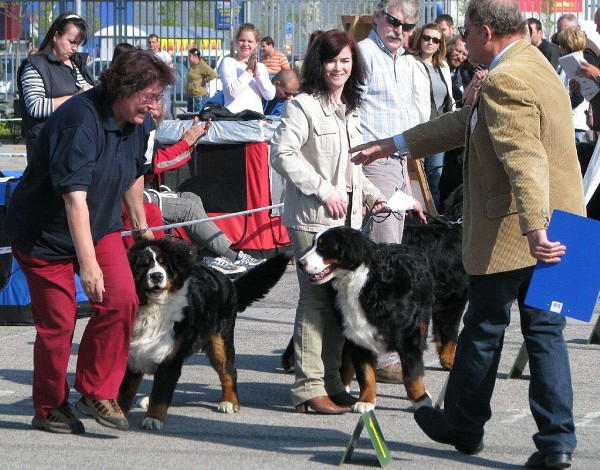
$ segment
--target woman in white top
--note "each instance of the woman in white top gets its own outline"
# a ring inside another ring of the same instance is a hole
[[[453,106],[452,89],[452,81],[449,67],[444,60],[446,53],[445,38],[439,25],[434,22],[426,25],[417,33],[413,43],[413,48],[408,51],[423,63],[430,87],[430,119],[434,119],[442,114],[451,110]],[[440,199],[439,184],[444,163],[444,152],[425,157],[423,164],[431,194],[436,207],[440,211]]]
[[[220,69],[220,75],[223,85],[225,107],[235,113],[245,110],[251,110],[263,114],[263,99],[270,102],[275,96],[275,86],[270,82],[267,67],[258,60],[258,32],[254,25],[249,23],[244,23],[238,29],[236,34],[237,52],[235,56],[223,59]]]

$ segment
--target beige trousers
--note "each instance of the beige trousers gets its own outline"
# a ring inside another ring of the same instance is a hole
[[[339,372],[344,338],[332,308],[333,296],[333,291],[330,286],[312,284],[305,273],[300,270],[296,264],[299,287],[299,299],[296,313],[294,333],[295,367],[295,381],[291,391],[293,405],[295,406],[315,397],[326,395],[333,395],[344,391]],[[300,258],[311,248],[315,233],[287,228],[296,260]]]

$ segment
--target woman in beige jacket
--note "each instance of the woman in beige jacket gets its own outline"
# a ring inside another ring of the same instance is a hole
[[[364,82],[365,70],[354,40],[346,32],[331,30],[319,37],[307,52],[301,74],[303,93],[288,103],[282,117],[282,123],[273,137],[271,166],[287,180],[282,221],[288,230],[296,258],[300,258],[310,248],[316,233],[331,227],[346,225],[356,229],[361,226],[363,205],[375,212],[387,209],[385,197],[364,176],[360,167],[351,165],[348,149],[362,140],[358,109],[360,102],[360,84]],[[305,274],[298,270],[300,294],[296,315],[294,337],[296,380],[292,388],[292,401],[298,413],[311,409],[319,413],[336,414],[348,411],[356,399],[345,391],[339,373],[343,336],[332,311],[330,295],[325,285],[312,285]]]

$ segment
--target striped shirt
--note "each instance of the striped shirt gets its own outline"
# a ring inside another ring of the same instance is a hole
[[[365,142],[391,137],[418,124],[429,120],[430,114],[430,95],[429,84],[422,66],[412,56],[402,55],[404,49],[399,49],[394,58],[377,34],[375,30],[371,30],[369,37],[357,43],[366,64],[367,72],[366,86],[363,92],[362,115],[362,125]]]
[[[53,98],[46,98],[46,92],[43,80],[40,74],[31,64],[27,64],[24,68],[22,76],[22,91],[26,109],[29,114],[35,118],[48,118],[54,111],[54,105]],[[73,66],[75,72],[77,87],[82,88],[88,84],[77,67]]]
[[[278,50],[274,50],[270,56],[264,56],[259,60],[269,69],[279,69],[278,71],[290,69],[290,65],[288,60],[286,56]]]

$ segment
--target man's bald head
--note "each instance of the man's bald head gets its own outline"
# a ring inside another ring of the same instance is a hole
[[[276,98],[278,101],[282,101],[286,99],[290,99],[297,93],[300,86],[299,80],[295,72],[289,68],[285,70],[282,70],[275,75],[273,79],[273,83],[276,89]]]

